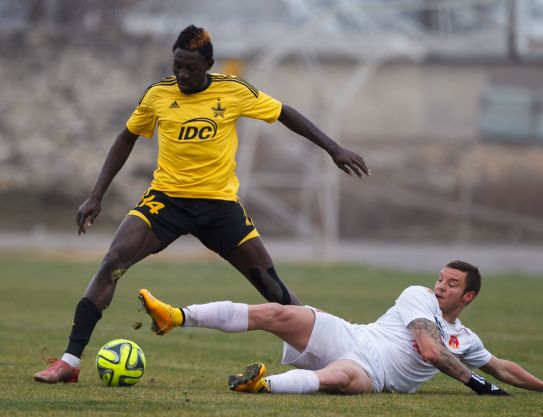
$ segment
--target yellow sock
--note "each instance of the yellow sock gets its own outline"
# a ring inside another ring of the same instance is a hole
[[[184,313],[181,308],[177,308],[173,307],[172,309],[173,317],[172,316],[174,326],[178,327],[183,325],[185,321],[185,317]]]

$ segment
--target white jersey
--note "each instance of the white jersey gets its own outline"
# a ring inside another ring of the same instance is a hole
[[[443,319],[438,303],[432,290],[421,286],[412,286],[404,290],[390,309],[374,323],[356,326],[361,337],[368,338],[381,359],[382,370],[384,374],[384,390],[397,392],[412,393],[424,382],[430,379],[439,371],[432,365],[424,361],[419,352],[412,333],[407,327],[409,323],[416,319],[426,319],[436,323],[445,346],[466,365],[471,368],[477,368],[487,364],[492,355],[484,347],[482,342],[478,336],[468,328],[464,327],[458,319],[452,324]]]

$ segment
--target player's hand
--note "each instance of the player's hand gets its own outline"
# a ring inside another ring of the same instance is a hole
[[[80,205],[76,218],[76,222],[78,227],[78,236],[82,233],[86,233],[87,229],[91,226],[96,218],[99,214],[101,210],[101,198],[91,195]]]
[[[338,146],[334,151],[330,153],[333,160],[336,165],[350,176],[352,176],[353,171],[358,177],[362,177],[362,174],[371,175],[371,172],[367,166],[364,160],[361,156],[354,152],[340,146]]]
[[[482,377],[472,372],[472,375],[469,381],[465,385],[469,387],[479,395],[509,396],[510,394],[493,384],[487,381]]]

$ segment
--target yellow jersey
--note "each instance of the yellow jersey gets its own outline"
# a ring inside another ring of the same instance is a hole
[[[139,104],[125,125],[132,133],[146,137],[152,138],[158,125],[158,157],[151,188],[166,193],[169,197],[203,198],[236,201],[239,181],[235,173],[236,165],[235,156],[238,145],[236,126],[237,119],[242,116],[262,120],[271,123],[277,120],[281,112],[282,104],[238,77],[213,73],[208,75],[211,82],[205,90],[187,96],[180,91],[175,76],[167,77],[149,87],[145,92]]]

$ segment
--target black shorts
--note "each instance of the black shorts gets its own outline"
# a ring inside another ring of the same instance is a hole
[[[164,248],[183,235],[192,234],[197,238],[208,248],[225,258],[241,243],[259,235],[253,223],[239,202],[213,199],[183,198],[169,197],[165,193],[150,189],[142,198],[138,205],[128,213],[144,220],[161,242]]]

